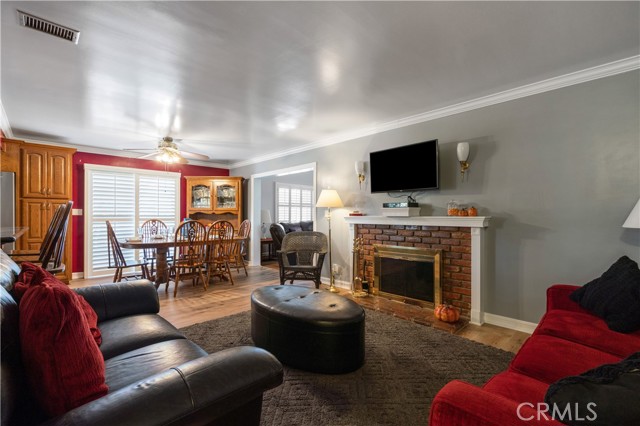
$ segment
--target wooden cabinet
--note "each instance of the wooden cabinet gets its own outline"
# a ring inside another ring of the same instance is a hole
[[[224,179],[219,179],[213,180],[213,195],[214,213],[222,213],[227,212],[235,214],[240,214],[241,200],[240,196],[241,194],[241,181],[237,179],[228,180]]]
[[[2,138],[0,141],[0,171],[19,173],[20,169],[20,149],[24,142],[17,140]]]
[[[36,144],[25,143],[21,141],[14,145],[19,147],[19,155],[15,159],[17,185],[19,189],[16,195],[16,226],[25,226],[29,228],[17,242],[17,249],[22,250],[39,250],[45,236],[54,212],[58,205],[63,204],[72,199],[72,160],[75,149]],[[66,282],[70,281],[72,274],[72,227],[70,222],[67,231],[63,261],[66,269],[62,274],[56,274],[58,278]],[[6,149],[16,149],[10,143]],[[3,142],[3,150],[6,148]]]
[[[210,176],[208,177],[198,176],[192,177],[185,177],[187,183],[186,188],[186,206],[187,214],[190,218],[206,222],[212,222],[216,220],[226,220],[232,223],[236,229],[242,221],[242,177],[220,177]]]
[[[71,199],[72,194],[71,177],[73,151],[61,148],[59,149],[38,145],[25,144],[22,149],[22,165],[21,172],[22,176],[21,197],[48,198],[62,198]]]

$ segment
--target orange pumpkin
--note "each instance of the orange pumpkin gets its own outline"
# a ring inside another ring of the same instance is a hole
[[[468,212],[466,208],[463,208],[458,211],[458,216],[469,216]]]
[[[478,211],[476,207],[472,206],[468,209],[468,216],[476,216],[478,215]]]
[[[460,310],[456,307],[451,305],[445,304],[440,304],[436,306],[434,312],[434,316],[438,319],[444,322],[452,323],[458,321],[460,317]]]
[[[442,309],[447,305],[444,304],[440,304],[436,306],[434,310],[434,314],[435,318],[440,319]]]

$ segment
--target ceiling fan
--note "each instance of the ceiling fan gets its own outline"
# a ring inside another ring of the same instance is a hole
[[[207,155],[180,150],[174,140],[171,136],[165,136],[158,142],[158,146],[154,150],[155,152],[138,157],[144,159],[148,158],[153,159],[167,163],[177,163],[184,164],[188,163],[188,159],[205,161],[210,159]],[[143,151],[146,149],[127,149],[134,151]]]

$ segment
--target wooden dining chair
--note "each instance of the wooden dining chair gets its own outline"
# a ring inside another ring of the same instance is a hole
[[[234,239],[234,227],[230,222],[221,220],[213,223],[209,228],[207,234],[207,282],[213,276],[217,276],[224,280],[228,278],[232,285],[235,285],[231,273],[230,266],[232,255]]]
[[[9,253],[13,260],[19,264],[26,261],[31,262],[40,266],[44,269],[53,274],[64,272],[66,268],[62,262],[66,240],[67,231],[73,205],[73,201],[69,201],[59,205],[54,212],[43,241],[42,245],[38,251],[23,251],[19,250]]]
[[[158,219],[150,219],[145,221],[140,228],[141,230],[141,237],[152,237],[156,235],[166,235],[168,230],[167,226],[162,220]],[[156,249],[152,248],[143,249],[143,257],[145,261],[149,263],[151,275],[155,275]],[[172,259],[168,257],[168,261]]]
[[[205,226],[197,221],[185,221],[179,225],[175,232],[175,242],[181,241],[181,244],[174,244],[173,261],[170,267],[170,276],[169,281],[174,280],[174,296],[176,298],[179,282],[185,279],[191,278],[194,286],[199,278],[202,282],[205,291],[208,287],[208,280],[205,280],[203,272],[206,258],[206,241],[207,235]],[[165,291],[168,291],[169,282],[166,283]]]
[[[113,280],[114,283],[131,278],[138,279],[137,275],[130,277],[123,277],[123,271],[128,268],[141,267],[141,278],[146,279],[152,279],[146,262],[138,262],[128,263],[123,254],[116,235],[110,221],[106,221],[107,231],[108,257],[108,267],[116,269]]]
[[[233,246],[231,251],[230,262],[229,264],[231,268],[236,268],[236,272],[239,272],[241,266],[245,272],[245,276],[248,276],[245,261],[245,257],[247,254],[247,250],[251,228],[251,222],[248,220],[244,220],[240,225],[238,229],[237,238],[233,242]]]

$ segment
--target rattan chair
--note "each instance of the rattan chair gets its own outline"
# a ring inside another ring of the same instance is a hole
[[[175,241],[187,241],[187,244],[174,246],[173,262],[170,268],[170,280],[174,280],[174,297],[176,297],[180,280],[191,278],[194,286],[199,278],[202,281],[204,290],[208,289],[208,280],[205,280],[203,272],[206,258],[206,227],[197,221],[185,221],[179,225],[175,232]],[[168,290],[169,282],[166,282],[165,292]]]
[[[114,283],[131,278],[137,278],[137,274],[132,277],[124,277],[123,274],[124,269],[139,267],[141,268],[141,278],[147,279],[151,279],[147,263],[144,261],[140,262],[128,263],[123,254],[115,233],[110,221],[106,221],[107,231],[108,257],[108,267],[116,269],[113,280]]]
[[[321,284],[320,278],[323,261],[328,249],[327,237],[323,233],[311,231],[299,231],[286,234],[283,239],[281,248],[277,253],[280,275],[280,283],[283,284],[289,279],[291,284],[295,280],[313,280],[317,289]]]
[[[230,280],[231,284],[234,284],[233,278],[231,274],[230,266],[234,245],[234,227],[229,221],[215,221],[209,228],[207,234],[207,282],[213,276],[217,276],[224,280]]]

